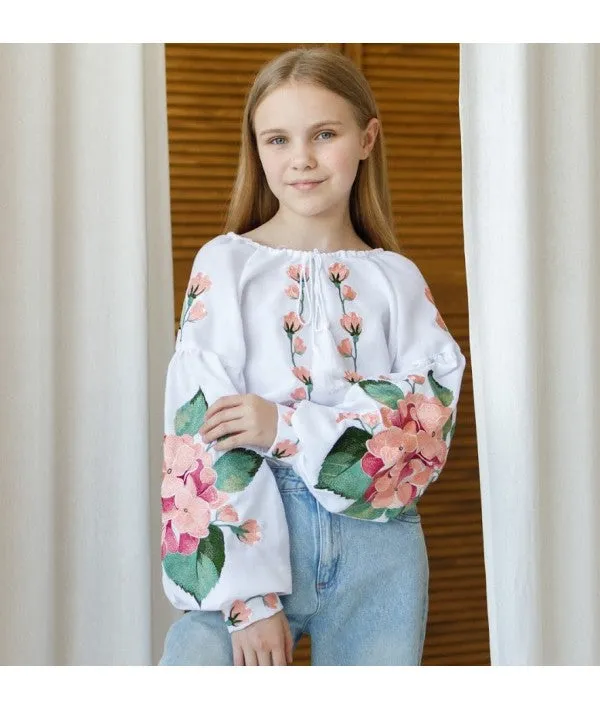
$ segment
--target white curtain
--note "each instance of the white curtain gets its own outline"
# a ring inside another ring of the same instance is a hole
[[[600,342],[599,253],[600,209],[600,49],[599,45],[469,44],[461,46],[460,109],[463,155],[464,228],[470,319],[470,338],[481,483],[486,575],[492,664],[553,665],[596,665],[600,663]]]
[[[163,45],[17,45],[0,45],[0,307],[2,331],[0,354],[0,565],[0,664],[149,664],[157,661],[166,629],[173,616],[160,587],[160,499],[163,377],[173,344],[173,309],[164,54]]]

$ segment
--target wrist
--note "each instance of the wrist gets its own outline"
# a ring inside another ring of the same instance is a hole
[[[277,427],[275,436],[266,453],[266,456],[277,459],[287,459],[293,457],[298,453],[299,445],[299,441],[293,426],[293,416],[295,412],[295,408],[277,403]]]
[[[270,594],[260,595],[244,600],[240,599],[235,600],[231,605],[222,610],[222,612],[227,628],[230,633],[243,629],[257,621],[268,618],[282,610],[283,606],[277,593],[268,593]]]

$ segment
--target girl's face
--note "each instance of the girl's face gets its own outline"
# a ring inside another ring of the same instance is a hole
[[[357,173],[359,162],[367,157],[373,148],[379,123],[376,118],[371,119],[366,129],[362,131],[356,122],[350,104],[340,96],[326,89],[305,83],[291,82],[278,88],[264,98],[255,111],[254,126],[259,155],[268,185],[282,207],[302,216],[313,216],[331,214],[348,209],[350,192]]]

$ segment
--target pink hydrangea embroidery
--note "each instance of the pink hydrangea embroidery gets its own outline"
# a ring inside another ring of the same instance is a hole
[[[251,519],[244,522],[238,529],[236,533],[239,540],[249,545],[253,545],[261,539],[261,530],[256,520]]]
[[[282,417],[285,423],[289,426],[291,426],[292,422],[292,418],[294,413],[294,411],[287,411],[283,412]]]
[[[268,608],[275,609],[279,607],[279,602],[278,595],[274,593],[270,593],[263,596],[264,603]]]
[[[350,286],[346,285],[342,287],[342,294],[345,301],[351,300],[355,299],[357,294],[356,293]]]
[[[236,600],[232,606],[226,622],[227,625],[236,626],[241,624],[250,620],[252,616],[252,612],[249,606],[247,606],[245,602],[241,600]]]
[[[232,505],[227,505],[217,510],[217,519],[224,522],[237,522],[239,519],[238,513],[235,510]]]
[[[335,285],[338,285],[347,278],[350,272],[347,266],[339,262],[336,262],[329,267],[328,271],[330,279]]]
[[[346,370],[345,372],[344,379],[349,382],[351,383],[355,383],[360,381],[365,378],[357,372],[356,371],[352,371]]]
[[[425,294],[427,298],[436,308],[436,323],[444,330],[449,331],[441,315],[437,309],[432,293],[429,287],[427,285],[425,288]]]
[[[353,346],[351,341],[347,337],[340,342],[338,346],[338,350],[343,357],[347,358],[353,356]]]
[[[367,452],[361,459],[362,470],[374,480],[363,496],[375,508],[400,508],[410,503],[418,494],[419,489],[427,484],[435,474],[435,469],[441,469],[446,462],[448,446],[442,437],[443,429],[452,413],[452,408],[446,407],[435,397],[428,397],[420,393],[408,393],[404,399],[399,400],[397,410],[386,407],[381,408],[381,415],[385,430],[373,436],[367,443]]]
[[[360,336],[362,330],[362,326],[363,320],[356,312],[352,312],[345,315],[339,320],[342,326],[350,335],[355,336]]]
[[[295,312],[291,311],[283,318],[284,328],[285,332],[289,335],[293,335],[302,329],[303,325],[302,321],[299,317]]]
[[[296,367],[292,369],[292,371],[298,380],[299,379],[302,382],[307,385],[312,385],[312,381],[310,373],[308,369],[304,367]]]
[[[306,351],[306,345],[302,339],[303,338],[299,337],[294,338],[293,345],[294,354],[301,355]]]
[[[280,459],[290,457],[295,455],[298,453],[298,449],[297,442],[293,442],[287,439],[286,440],[278,441],[273,448],[273,457]]]

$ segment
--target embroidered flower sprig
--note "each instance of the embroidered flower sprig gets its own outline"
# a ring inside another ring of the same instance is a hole
[[[204,303],[197,299],[202,294],[208,291],[211,287],[212,283],[209,277],[201,272],[197,272],[189,281],[186,293],[187,297],[184,301],[180,322],[180,343],[183,336],[183,326],[188,322],[194,322],[202,319],[206,317],[207,313]]]
[[[293,401],[298,402],[306,399],[310,400],[313,384],[310,372],[306,367],[298,366],[296,358],[303,355],[307,349],[306,343],[298,334],[305,324],[302,318],[304,306],[304,295],[306,282],[310,279],[310,267],[297,264],[288,267],[286,274],[296,282],[285,289],[286,295],[293,299],[300,299],[300,305],[299,312],[291,311],[283,317],[283,328],[289,340],[290,355],[292,364],[292,371],[295,377],[303,383],[304,387],[299,387],[292,391],[290,395]]]

